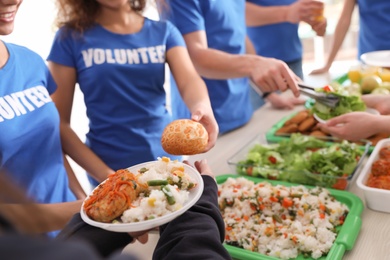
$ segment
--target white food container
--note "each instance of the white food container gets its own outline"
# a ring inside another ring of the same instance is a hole
[[[372,153],[368,159],[357,179],[357,187],[363,190],[366,203],[367,207],[373,210],[390,213],[390,190],[381,189],[369,187],[366,184],[367,180],[371,173],[371,167],[373,163],[379,158],[379,153],[380,149],[386,146],[390,146],[390,138],[386,138],[388,139],[383,139],[377,143]]]

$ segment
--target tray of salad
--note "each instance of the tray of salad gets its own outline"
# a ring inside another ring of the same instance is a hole
[[[218,190],[218,199],[219,207],[225,223],[225,247],[234,259],[256,260],[299,259],[341,260],[347,250],[352,249],[359,234],[362,222],[361,215],[364,207],[360,198],[350,192],[295,184],[283,182],[230,174],[217,176]]]
[[[363,151],[359,145],[343,140],[333,139],[333,143],[319,137],[307,136],[296,133],[291,135],[290,138],[281,140],[279,143],[269,143],[264,135],[260,134],[236,153],[232,157],[228,159],[228,163],[233,171],[241,175],[252,176],[267,179],[284,181],[308,185],[318,186],[343,190],[347,189],[349,184],[365,158],[367,156],[370,145],[369,140],[365,143]]]

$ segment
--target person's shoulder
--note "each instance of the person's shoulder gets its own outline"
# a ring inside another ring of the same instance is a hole
[[[145,17],[145,21],[147,21],[151,24],[155,26],[167,28],[170,29],[168,28],[174,27],[173,23],[168,20],[164,20],[160,19],[161,20],[155,20]]]
[[[96,28],[96,25],[94,25],[89,28],[88,28],[82,32],[70,27],[71,26],[65,25],[61,27],[56,31],[56,36],[54,37],[58,40],[62,40],[69,39],[73,40],[74,39],[78,39],[83,38],[83,35],[88,32],[94,28]]]
[[[32,50],[27,47],[20,45],[12,43],[7,43],[6,45],[9,50],[10,48],[13,54],[25,58],[42,60],[42,58],[39,54]]]

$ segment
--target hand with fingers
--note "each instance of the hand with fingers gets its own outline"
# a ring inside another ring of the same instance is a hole
[[[297,83],[301,79],[291,71],[285,62],[273,58],[269,58],[258,56],[256,57],[251,75],[251,79],[260,89],[262,93],[278,91],[278,90],[283,92],[289,89],[292,91],[295,97],[299,97],[300,93]]]
[[[318,11],[316,10],[323,10],[323,3],[319,2],[320,1],[306,0],[298,0],[290,5],[287,14],[286,20],[291,23],[298,23],[302,21],[309,23],[313,20],[313,13]]]
[[[199,106],[193,106],[196,108],[191,111],[191,119],[200,123],[204,126],[208,134],[209,140],[208,138],[208,143],[204,152],[208,151],[215,146],[216,141],[219,133],[219,127],[212,110],[206,108],[210,108],[210,106],[204,106],[200,104]]]
[[[352,112],[333,118],[329,120],[325,123],[318,124],[321,130],[334,136],[338,138],[353,141],[357,141],[361,139],[367,138],[377,133],[382,132],[382,129],[378,126],[385,122],[385,117],[379,115],[375,115],[364,112]]]
[[[368,107],[373,108],[379,111],[381,115],[389,115],[390,113],[390,96],[388,95],[374,94],[368,94],[366,95],[362,95],[362,99],[366,105]]]

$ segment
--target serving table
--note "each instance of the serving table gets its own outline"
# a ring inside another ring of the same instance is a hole
[[[233,169],[227,163],[228,159],[246,144],[260,134],[265,134],[270,128],[284,117],[291,114],[295,111],[304,110],[303,106],[298,106],[292,110],[278,110],[274,109],[268,104],[255,111],[252,118],[245,126],[220,136],[217,141],[215,146],[209,152],[199,155],[189,157],[188,160],[192,163],[197,160],[206,159],[215,175],[219,175],[231,173],[235,173]],[[361,166],[349,185],[347,191],[351,192],[361,198],[365,206],[362,215],[362,226],[355,244],[352,250],[346,252],[343,259],[350,260],[381,260],[390,259],[390,214],[373,211],[366,207],[362,191],[357,188],[356,181],[357,177],[363,167]],[[314,83],[318,86],[329,83],[329,75],[326,77],[309,77],[305,79],[306,83]],[[287,95],[290,93],[285,93],[282,95]]]

